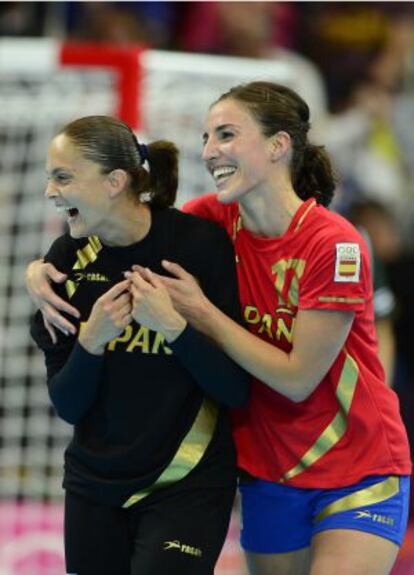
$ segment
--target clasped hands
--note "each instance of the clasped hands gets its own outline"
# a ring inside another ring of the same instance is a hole
[[[185,328],[187,321],[196,326],[200,312],[207,301],[195,278],[178,264],[163,260],[162,265],[171,277],[160,275],[138,265],[134,266],[131,271],[125,272],[125,279],[112,287],[95,302],[87,322],[83,324],[79,340],[90,353],[102,354],[106,344],[115,337],[119,336],[133,319],[152,330],[162,333],[168,342],[174,341]],[[51,287],[51,282],[63,283],[68,276],[61,273],[52,265],[38,260],[29,265],[26,275],[26,285],[32,299],[42,312],[44,324],[55,344],[57,340],[55,328],[67,335],[76,333],[76,327],[59,312],[63,311],[72,316],[79,318],[79,311],[56,294]]]

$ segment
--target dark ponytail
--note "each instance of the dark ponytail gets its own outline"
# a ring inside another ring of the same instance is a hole
[[[311,197],[315,198],[317,202],[325,206],[329,205],[333,197],[336,185],[336,178],[333,173],[330,159],[323,146],[318,146],[307,143],[300,154],[294,150],[291,171],[292,169],[292,180],[293,186],[297,194],[301,199],[305,200]]]
[[[308,141],[307,134],[310,127],[309,119],[310,115],[309,108],[305,101],[295,92],[285,86],[270,82],[260,81],[237,86],[220,97],[218,101],[226,99],[232,99],[244,105],[260,125],[263,133],[267,138],[283,130],[291,136],[293,153],[291,165],[292,184],[298,196],[304,200],[313,197],[323,205],[328,206],[332,198],[336,185],[336,180],[329,157],[322,146],[313,145]]]
[[[174,204],[176,198],[178,182],[178,157],[179,153],[177,147],[171,142],[163,140],[159,140],[151,143],[147,147],[147,158],[150,169],[149,174],[149,183],[148,188],[149,202],[153,207],[163,208],[171,206]]]
[[[79,149],[84,157],[100,165],[104,174],[120,168],[129,174],[130,179],[129,192],[135,199],[142,200],[141,196],[145,194],[148,198],[148,202],[153,206],[163,208],[173,205],[177,194],[178,176],[178,148],[171,142],[162,140],[146,145],[138,142],[135,135],[128,125],[115,118],[107,116],[89,116],[70,122],[57,133],[66,135]],[[149,172],[145,167],[146,162],[149,167]]]

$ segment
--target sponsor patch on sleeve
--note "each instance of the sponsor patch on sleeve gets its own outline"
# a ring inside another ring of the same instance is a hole
[[[360,248],[357,243],[337,243],[336,246],[335,274],[334,279],[335,282],[358,282],[360,279],[360,273],[361,259]]]

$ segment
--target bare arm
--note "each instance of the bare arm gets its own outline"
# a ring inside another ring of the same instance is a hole
[[[76,318],[80,317],[79,311],[57,295],[53,290],[51,283],[63,283],[67,278],[66,274],[60,272],[50,263],[45,263],[42,259],[31,261],[26,270],[25,277],[26,287],[30,297],[42,314],[44,324],[53,342],[57,344],[56,328],[66,335],[76,333],[76,329],[74,325],[63,316],[60,312],[64,312]]]
[[[300,310],[296,318],[294,336],[294,344],[291,352],[287,353],[266,342],[239,326],[215,308],[207,306],[201,324],[229,356],[246,370],[267,385],[295,402],[304,401],[315,389],[326,374],[344,345],[351,327],[354,314],[350,312],[344,312],[313,310]]]
[[[295,320],[294,343],[292,351],[287,353],[264,341],[252,334],[229,318],[214,306],[205,296],[191,275],[176,264],[165,262],[164,267],[178,279],[164,278],[176,307],[189,323],[211,338],[237,363],[247,371],[270,387],[296,402],[303,401],[311,394],[326,374],[344,345],[350,331],[354,316],[353,312],[318,310],[299,310]]]

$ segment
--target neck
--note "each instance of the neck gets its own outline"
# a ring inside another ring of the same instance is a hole
[[[141,203],[135,203],[132,205],[128,203],[118,209],[117,214],[111,219],[111,223],[106,226],[104,233],[99,235],[101,239],[107,246],[118,247],[127,246],[138,242],[144,238],[149,232],[151,225],[151,211],[148,205]]]
[[[267,237],[276,237],[281,235],[286,232],[297,210],[303,202],[296,194],[291,185],[277,189],[267,190],[263,192],[254,191],[254,192],[246,195],[240,202],[240,210],[243,227],[255,234]]]

